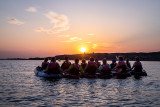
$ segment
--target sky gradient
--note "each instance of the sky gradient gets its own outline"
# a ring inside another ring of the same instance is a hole
[[[91,52],[99,53],[130,52],[147,52],[160,51],[160,0],[1,0],[0,5],[0,58],[10,58],[17,57],[21,58],[36,57],[44,57],[57,55],[62,54],[80,54],[80,47],[87,47],[87,53],[93,53]]]

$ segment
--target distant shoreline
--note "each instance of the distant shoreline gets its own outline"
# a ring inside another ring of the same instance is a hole
[[[123,56],[125,58],[129,58],[132,62],[136,56],[140,57],[140,60],[143,61],[160,61],[160,52],[152,52],[146,53],[140,52],[142,53],[94,53],[80,54],[66,55],[56,55],[56,59],[64,60],[64,58],[65,56],[69,57],[70,60],[74,60],[75,58],[84,59],[89,59],[91,57],[98,58],[100,60],[104,58],[107,58],[107,60],[111,60],[116,58],[116,56]],[[42,60],[45,58],[36,57],[34,58],[10,58],[0,59],[1,60]],[[52,57],[46,57],[50,59]]]

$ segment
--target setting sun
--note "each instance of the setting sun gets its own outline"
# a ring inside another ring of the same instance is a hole
[[[86,50],[85,46],[84,48],[83,46],[80,50],[81,52],[85,52]]]

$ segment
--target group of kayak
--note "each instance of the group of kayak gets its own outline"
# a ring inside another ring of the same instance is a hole
[[[36,67],[36,69],[34,71],[36,75],[44,77],[62,78],[77,78],[75,79],[82,78],[113,78],[111,77],[120,78],[126,78],[132,75],[139,76],[147,76],[147,73],[143,69],[142,64],[140,61],[139,57],[136,57],[133,66],[131,67],[129,60],[130,59],[126,59],[126,61],[123,60],[125,59],[121,56],[118,57],[118,63],[116,59],[113,59],[111,64],[108,64],[106,58],[103,58],[102,62],[104,62],[101,64],[96,57],[96,59],[95,60],[92,56],[89,60],[87,64],[85,59],[83,59],[81,64],[79,64],[79,60],[80,59],[76,58],[74,63],[73,64],[70,62],[68,57],[65,57],[65,61],[63,62],[61,66],[60,66],[58,62],[56,62],[56,58],[54,57],[51,58],[51,62],[49,64],[48,59],[49,58],[45,58],[43,63],[42,61],[42,63],[41,67]]]

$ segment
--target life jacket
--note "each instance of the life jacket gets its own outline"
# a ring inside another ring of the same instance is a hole
[[[88,74],[95,75],[97,69],[96,64],[95,62],[91,61],[89,61],[88,64],[87,70],[86,70]]]
[[[135,66],[141,66],[141,63],[139,62],[135,62]]]
[[[52,69],[56,68],[56,62],[51,62],[50,65],[51,70]]]
[[[117,63],[118,66],[117,66],[118,69],[117,69],[118,72],[120,70],[121,72],[126,72],[126,65],[124,61],[120,61]],[[119,69],[119,70],[118,70]],[[121,70],[120,69],[121,69]]]
[[[70,74],[75,75],[79,75],[79,66],[80,68],[79,64],[73,64],[73,68],[70,70]]]
[[[48,62],[44,62],[43,61],[42,66],[44,66],[48,65]]]
[[[42,62],[42,70],[46,69],[49,63],[47,62]]]
[[[50,64],[47,72],[50,74],[55,74],[59,73],[59,68],[58,70],[57,62],[51,62]]]
[[[102,65],[103,69],[104,70],[108,70],[109,68],[108,64],[104,64],[106,65]]]
[[[87,64],[88,63],[81,63],[82,68],[85,69],[85,68]]]
[[[119,66],[121,66],[125,65],[124,61],[120,61],[116,64]]]
[[[135,62],[135,69],[134,67],[135,72],[142,72],[142,64],[139,62]]]
[[[79,64],[73,64],[73,68],[78,69],[79,69]]]
[[[98,68],[101,64],[100,63],[100,62],[95,62]]]
[[[96,65],[96,63],[92,61],[89,61],[88,63],[88,67],[89,65],[91,67]]]
[[[63,70],[68,69],[71,64],[71,62],[67,61],[69,62],[65,61],[64,60],[64,64],[63,62],[61,69],[62,67]]]
[[[100,71],[104,74],[110,74],[111,73],[109,68],[108,64],[103,65],[105,64],[102,65],[103,69]]]

